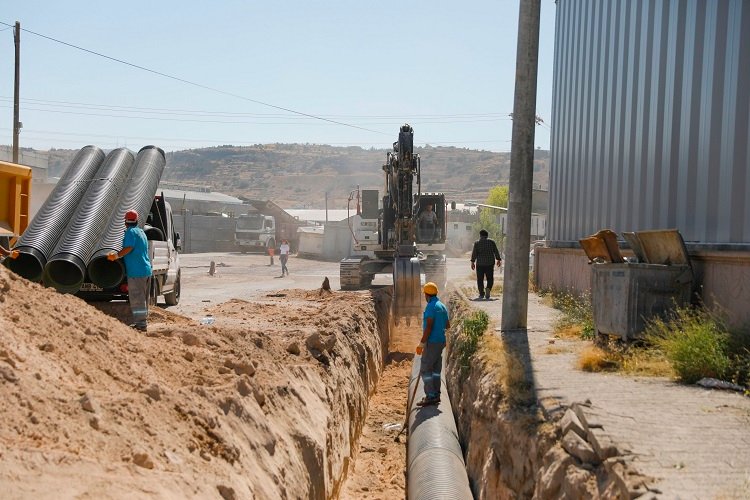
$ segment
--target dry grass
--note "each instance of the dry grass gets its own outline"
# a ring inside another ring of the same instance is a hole
[[[550,346],[545,349],[545,354],[559,354],[571,352],[571,349],[569,348],[557,346]]]
[[[555,334],[558,338],[571,340],[574,339],[580,340],[583,334],[583,329],[580,325],[574,324],[563,327],[561,327],[555,330]]]
[[[580,370],[591,372],[613,371],[617,369],[619,364],[616,359],[613,359],[612,354],[596,346],[588,346],[581,353],[578,362],[578,366]]]
[[[597,346],[589,346],[582,351],[578,360],[579,369],[590,372],[611,372],[615,371],[625,374],[638,376],[673,377],[674,372],[669,362],[662,353],[646,348],[631,346],[618,347],[611,345],[604,349]]]
[[[534,397],[533,390],[531,383],[527,381],[523,361],[518,359],[506,349],[505,345],[499,337],[494,335],[489,335],[484,337],[480,345],[478,353],[479,358],[486,370],[495,374],[496,383],[501,387],[507,402],[511,405],[524,404]]]
[[[645,349],[638,349],[623,357],[621,364],[621,371],[631,375],[645,376],[664,377],[674,378],[675,373],[670,363],[663,354]]]

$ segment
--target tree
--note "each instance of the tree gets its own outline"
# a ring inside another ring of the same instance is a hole
[[[509,196],[509,186],[505,185],[499,185],[490,189],[488,196],[485,202],[487,205],[491,205],[496,206],[507,208],[508,204]]]
[[[474,224],[474,232],[477,239],[480,228],[487,230],[491,239],[495,240],[501,250],[503,249],[504,237],[502,233],[502,228],[498,221],[498,216],[503,213],[498,209],[486,207],[481,207],[479,215],[479,222]],[[490,189],[485,204],[500,207],[507,208],[509,192],[507,185],[503,186],[498,185]]]

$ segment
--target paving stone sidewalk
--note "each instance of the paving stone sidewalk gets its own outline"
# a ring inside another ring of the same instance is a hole
[[[664,378],[633,377],[624,375],[582,372],[575,367],[579,351],[588,344],[582,341],[553,339],[553,323],[559,312],[542,304],[538,295],[529,294],[528,335],[537,395],[540,400],[553,398],[564,404],[590,402],[591,413],[623,455],[632,459],[632,464],[640,473],[658,479],[651,487],[659,492],[640,498],[681,499],[750,499],[750,399],[737,393],[682,385]],[[500,330],[501,300],[473,301],[472,305],[486,311]]]

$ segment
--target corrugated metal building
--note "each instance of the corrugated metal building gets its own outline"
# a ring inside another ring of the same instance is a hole
[[[750,2],[741,0],[704,1],[700,0],[557,0],[551,153],[550,208],[548,232],[549,248],[539,253],[536,276],[540,286],[583,289],[589,287],[585,257],[576,248],[578,239],[604,228],[621,231],[677,228],[688,243],[705,299],[721,303],[733,311],[733,320],[750,320],[750,313],[731,305],[750,302]]]

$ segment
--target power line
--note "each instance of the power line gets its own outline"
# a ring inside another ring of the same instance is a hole
[[[306,125],[302,122],[274,121],[219,120],[211,119],[181,118],[161,116],[125,115],[121,114],[99,113],[51,109],[32,106],[23,108],[27,111],[33,111],[60,114],[69,114],[83,116],[90,116],[112,118],[124,118],[129,119],[203,123],[236,124],[269,125]],[[412,125],[461,123],[480,123],[504,121],[508,118],[497,117],[497,118],[462,119],[444,120],[411,120]],[[10,108],[10,106],[4,106],[0,105],[0,108]],[[287,120],[290,118],[286,115],[283,119]],[[99,111],[99,109],[92,109],[92,111]],[[180,116],[191,116],[189,115],[177,115]],[[373,125],[378,125],[378,123],[373,123]]]
[[[22,28],[22,30],[33,35],[91,54],[125,65],[202,89],[214,92],[283,111],[302,116],[343,126],[383,135],[392,135],[385,132],[370,129],[351,124],[318,116],[265,102],[229,92],[171,75],[120,59],[110,56],[88,49],[45,35],[30,30],[26,28]],[[0,21],[0,24],[13,27],[13,25]]]
[[[95,111],[105,111],[131,113],[141,113],[163,115],[212,117],[226,117],[237,118],[248,117],[268,119],[281,118],[285,119],[310,120],[306,117],[291,117],[287,114],[266,114],[213,111],[190,110],[159,108],[148,108],[71,102],[65,101],[54,101],[28,98],[20,100],[33,106],[44,106],[44,108],[25,108],[37,111],[48,111],[47,107],[71,109],[81,109]],[[496,121],[510,121],[506,113],[465,113],[458,114],[408,115],[411,122],[417,120],[421,123],[466,123]],[[320,115],[332,118],[360,118],[370,120],[393,120],[399,118],[403,119],[403,115]],[[12,99],[7,96],[0,96],[0,102],[8,102]],[[110,115],[102,114],[101,116],[123,117],[121,115]],[[233,123],[246,123],[244,122],[229,122]]]

